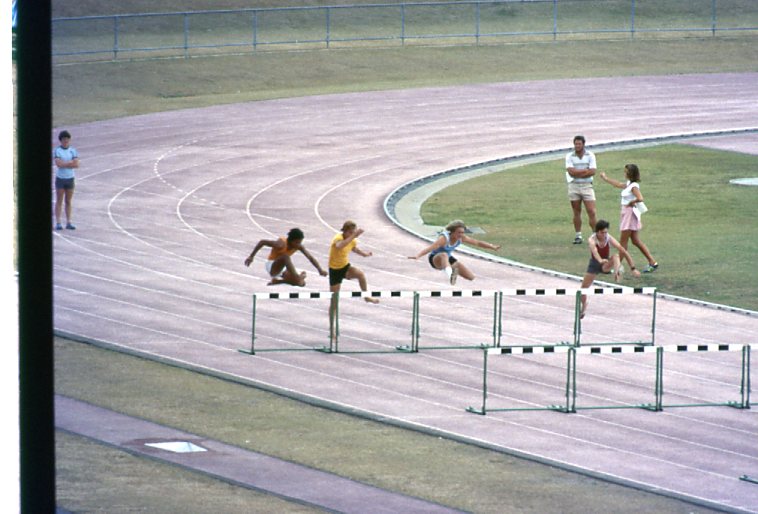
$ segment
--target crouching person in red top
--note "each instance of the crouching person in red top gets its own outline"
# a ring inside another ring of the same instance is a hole
[[[636,268],[628,251],[608,233],[609,223],[605,220],[598,220],[593,234],[588,240],[588,245],[590,252],[590,257],[587,269],[580,288],[589,288],[599,273],[608,274],[613,273],[615,281],[619,282],[622,278],[623,268],[621,264],[622,259],[626,259],[634,276],[639,277],[640,273]],[[587,295],[582,295],[582,304],[580,318],[584,317],[587,304]],[[611,245],[617,250],[618,254],[611,255]]]

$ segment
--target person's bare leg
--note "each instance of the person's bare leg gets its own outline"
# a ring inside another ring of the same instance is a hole
[[[72,224],[72,202],[74,191],[73,189],[65,190],[65,213],[67,222],[67,226]]]
[[[623,230],[625,231],[621,231],[619,242],[624,249],[628,250],[628,244],[630,236],[632,232],[628,230]]]
[[[572,218],[574,228],[576,233],[581,233],[582,226],[581,207],[581,200],[571,200],[570,202],[572,207],[573,219]]]
[[[356,267],[352,266],[347,270],[346,278],[351,279],[358,279],[360,289],[365,292],[367,291],[367,281],[365,275],[362,270]],[[371,297],[364,297],[364,300],[369,303],[373,303],[375,304],[379,303],[379,299]]]
[[[64,198],[65,194],[65,190],[61,189],[56,189],[55,217],[57,226],[61,224],[61,219],[63,208]]]
[[[594,232],[597,221],[597,215],[596,202],[591,200],[585,200],[584,203],[586,211],[588,216],[588,220],[590,225],[591,231]]]
[[[459,261],[453,266],[457,266],[458,274],[465,279],[472,281],[475,279],[475,275],[469,268]]]
[[[644,242],[642,242],[637,231],[631,232],[631,239],[633,244],[638,248],[648,261],[651,266],[657,264]]]

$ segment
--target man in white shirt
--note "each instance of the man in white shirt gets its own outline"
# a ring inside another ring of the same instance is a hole
[[[565,159],[566,177],[568,185],[568,194],[573,213],[573,223],[575,230],[574,244],[582,244],[582,224],[581,207],[583,203],[589,219],[590,227],[593,231],[596,223],[596,201],[593,186],[593,177],[596,171],[596,159],[593,153],[585,149],[585,138],[581,135],[576,135],[573,141],[574,151],[567,154]]]

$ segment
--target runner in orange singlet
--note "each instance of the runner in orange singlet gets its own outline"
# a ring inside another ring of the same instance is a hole
[[[283,236],[276,240],[259,240],[252,252],[244,262],[245,266],[250,266],[256,254],[265,246],[271,248],[266,264],[266,269],[272,280],[266,285],[275,285],[284,283],[301,287],[305,285],[306,272],[298,273],[292,261],[291,256],[300,251],[318,271],[321,276],[328,276],[327,272],[323,270],[318,262],[306,249],[302,243],[304,236],[303,232],[298,228],[294,228],[288,232],[286,240]]]

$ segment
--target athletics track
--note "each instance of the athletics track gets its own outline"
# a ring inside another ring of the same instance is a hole
[[[76,205],[77,230],[54,234],[55,328],[60,334],[91,340],[289,394],[307,401],[470,442],[727,510],[758,512],[758,486],[738,477],[758,474],[758,419],[754,410],[713,407],[672,408],[657,412],[635,409],[580,410],[574,415],[536,409],[475,415],[465,409],[482,403],[482,350],[435,350],[409,354],[391,350],[409,342],[413,299],[386,299],[376,306],[346,299],[341,302],[340,354],[304,351],[239,352],[250,347],[252,293],[287,292],[288,288],[267,289],[261,256],[249,270],[241,262],[258,239],[277,237],[296,225],[306,232],[305,244],[325,267],[329,239],[346,218],[355,219],[366,231],[359,244],[375,255],[351,260],[367,272],[370,289],[388,291],[523,288],[577,288],[575,280],[465,256],[479,277],[452,289],[425,263],[405,259],[427,243],[390,222],[382,208],[386,196],[407,182],[446,170],[507,157],[567,148],[574,133],[586,134],[589,148],[602,143],[756,128],[758,117],[758,73],[543,81],[336,95],[278,100],[145,115],[70,127],[83,163],[78,175]],[[491,356],[489,362],[489,405],[528,409],[562,402],[564,393],[566,354]],[[757,344],[758,317],[659,298],[656,313],[656,345]],[[629,406],[652,398],[655,354],[578,356],[578,405]],[[666,401],[676,404],[738,399],[740,352],[706,352],[665,358]],[[256,311],[256,348],[306,350],[328,344],[327,300],[259,301]],[[492,298],[424,298],[420,299],[421,346],[475,345],[492,343]],[[569,296],[503,297],[503,345],[552,344],[572,338],[573,298]],[[591,310],[583,324],[582,344],[649,339],[652,298],[643,294],[592,298]],[[302,258],[295,263],[310,273],[306,291],[328,291],[328,284]],[[736,134],[741,149],[756,152],[758,139],[755,134]]]

